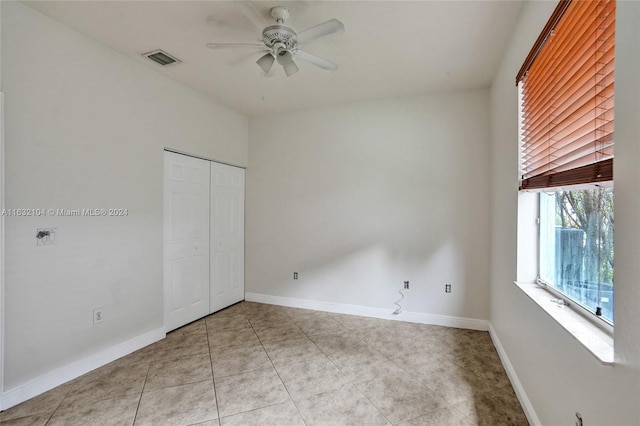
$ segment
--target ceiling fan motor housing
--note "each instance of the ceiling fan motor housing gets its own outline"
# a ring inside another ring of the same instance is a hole
[[[281,43],[289,50],[294,49],[297,45],[297,34],[292,28],[280,24],[270,26],[264,29],[263,34],[263,43],[269,48],[273,48],[277,43]]]

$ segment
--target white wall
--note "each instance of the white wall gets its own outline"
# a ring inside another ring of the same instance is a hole
[[[465,92],[377,101],[253,118],[249,122],[249,166],[247,170],[246,259],[246,292],[394,310],[404,279],[411,283],[403,303],[404,311],[488,320],[489,210],[489,90]],[[444,286],[452,283],[453,292],[445,295]],[[299,280],[292,280],[293,271],[299,272]]]
[[[492,198],[491,322],[511,361],[542,425],[574,425],[576,410],[581,413],[585,424],[602,425],[623,425],[640,424],[639,398],[640,392],[640,334],[637,327],[640,322],[640,265],[640,193],[637,188],[640,183],[640,121],[638,117],[640,93],[638,78],[640,71],[640,2],[617,2],[616,69],[616,153],[615,164],[616,218],[615,241],[616,260],[615,273],[615,342],[616,366],[603,366],[512,283],[516,277],[517,221],[518,197],[517,187],[518,165],[517,92],[514,77],[557,2],[536,1],[525,3],[515,31],[491,90],[492,152]]]
[[[6,208],[127,208],[128,217],[52,217],[6,218],[5,391],[53,370],[163,326],[162,223],[163,147],[168,147],[238,165],[247,165],[248,118],[225,108],[139,64],[72,31],[18,2],[2,2],[2,74],[6,105]],[[36,248],[36,229],[40,227],[57,227],[57,246]],[[103,306],[105,319],[101,325],[92,326],[92,310]]]
[[[0,218],[0,395],[3,391],[4,375],[4,329],[2,325],[4,322],[4,300],[5,302],[4,292],[4,218]],[[4,209],[4,122],[3,118],[4,114],[2,110],[3,100],[4,99],[0,98],[0,209]],[[2,47],[2,39],[0,30],[0,94],[2,91]],[[2,8],[0,6],[0,26],[2,21],[1,16]]]

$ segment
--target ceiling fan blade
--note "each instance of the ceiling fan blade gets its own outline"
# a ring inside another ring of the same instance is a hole
[[[255,42],[257,43],[208,43],[206,46],[212,49],[228,49],[241,48],[257,50],[267,50],[264,44]]]
[[[330,20],[325,22],[298,33],[297,36],[298,44],[303,45],[322,37],[332,34],[344,32],[345,29],[343,24],[339,20],[335,19]]]
[[[326,72],[330,73],[336,71],[338,67],[335,63],[332,62],[302,50],[297,50],[295,54],[295,58],[304,61],[313,65],[321,69]]]

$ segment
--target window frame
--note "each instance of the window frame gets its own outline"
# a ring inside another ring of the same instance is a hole
[[[527,191],[537,193],[536,201],[537,210],[536,214],[537,238],[536,242],[537,272],[535,283],[553,296],[557,300],[562,300],[557,304],[564,305],[588,320],[590,322],[609,334],[613,336],[614,328],[614,323],[602,316],[598,316],[588,307],[559,290],[554,285],[543,280],[540,273],[541,249],[541,218],[540,195],[546,191],[539,190],[537,191]],[[584,189],[597,189],[602,186],[592,184],[576,187],[554,188],[552,192],[577,190]]]

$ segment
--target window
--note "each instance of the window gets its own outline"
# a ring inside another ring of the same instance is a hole
[[[539,227],[540,231],[539,244],[539,273],[540,279],[590,312],[595,313],[613,325],[613,222],[613,190],[609,188],[595,189],[541,192],[539,198]]]
[[[613,228],[614,88],[615,0],[561,0],[517,75],[516,82],[520,92],[521,134],[520,190],[525,191],[539,191],[539,280],[607,322],[613,324],[614,265]]]

